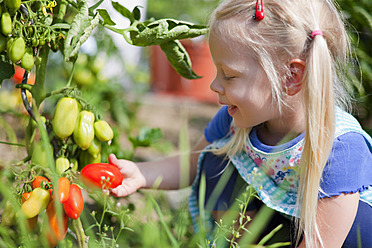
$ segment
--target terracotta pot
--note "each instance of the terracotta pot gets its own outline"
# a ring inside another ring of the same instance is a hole
[[[218,103],[218,95],[210,90],[209,86],[215,76],[216,72],[210,53],[208,43],[205,39],[201,40],[185,40],[181,41],[185,48],[188,52],[192,62],[192,68],[197,75],[202,76],[202,78],[194,80],[189,80],[179,76],[170,64],[166,57],[166,56],[159,46],[152,46],[150,49],[150,62],[151,84],[151,89],[156,93],[188,97],[196,100],[205,102]]]

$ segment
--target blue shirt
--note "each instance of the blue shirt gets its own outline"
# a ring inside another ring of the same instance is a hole
[[[369,143],[362,134],[355,132],[348,132],[335,138],[330,156],[323,172],[321,183],[321,188],[325,193],[319,193],[320,198],[339,195],[342,193],[350,193],[361,192],[368,188],[372,183],[372,154],[369,147]],[[227,106],[223,106],[208,124],[204,131],[205,137],[208,142],[212,143],[229,135],[232,118],[227,111]],[[253,128],[249,136],[249,138],[254,147],[260,150],[268,153],[274,150],[280,150],[288,148],[295,144],[300,140],[304,138],[304,134],[299,135],[294,139],[286,143],[279,146],[269,146],[259,141],[256,132],[256,128]]]

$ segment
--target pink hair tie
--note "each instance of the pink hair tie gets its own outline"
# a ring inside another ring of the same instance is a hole
[[[311,37],[313,40],[315,36],[318,35],[323,36],[323,32],[320,30],[315,30],[311,33]]]

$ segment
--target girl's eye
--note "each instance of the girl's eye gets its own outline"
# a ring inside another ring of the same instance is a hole
[[[227,81],[231,80],[235,78],[235,76],[224,76],[224,79]]]

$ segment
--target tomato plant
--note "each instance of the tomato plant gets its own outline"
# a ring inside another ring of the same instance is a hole
[[[121,27],[112,19],[109,12],[101,6],[102,0],[90,6],[86,0],[35,0],[31,1],[5,0],[0,2],[0,31],[0,88],[9,78],[15,83],[15,87],[20,93],[15,101],[19,101],[25,106],[20,118],[25,125],[22,145],[9,141],[7,144],[24,147],[27,155],[13,165],[6,166],[6,173],[0,175],[7,180],[0,180],[1,193],[8,196],[2,201],[5,208],[2,217],[4,226],[19,226],[6,240],[8,247],[33,246],[24,240],[37,240],[44,235],[46,239],[36,245],[52,246],[63,243],[69,226],[75,234],[75,238],[69,240],[80,247],[86,247],[88,240],[80,218],[84,210],[84,201],[81,188],[80,171],[84,172],[89,180],[95,180],[97,187],[113,188],[122,183],[122,175],[113,165],[108,165],[96,175],[93,172],[85,173],[90,170],[90,164],[107,161],[107,155],[112,152],[127,158],[133,158],[135,148],[148,145],[159,137],[132,138],[128,141],[133,144],[133,150],[123,152],[118,142],[118,132],[123,130],[129,134],[130,120],[122,115],[123,109],[136,109],[114,100],[123,96],[114,88],[110,91],[104,84],[100,85],[98,72],[102,66],[95,58],[89,67],[87,60],[82,63],[87,56],[83,54],[80,48],[94,32],[98,28],[121,34],[124,41],[132,45],[142,47],[154,45],[160,45],[176,70],[186,78],[198,78],[191,68],[191,61],[186,51],[178,40],[195,37],[207,33],[207,27],[173,19],[147,20],[141,21],[141,9],[138,5],[131,11],[117,2],[111,2],[113,10],[129,20],[129,26]],[[68,78],[55,89],[53,79],[47,79],[51,53],[59,54],[64,62],[55,67],[66,65]],[[91,98],[83,95],[88,87],[94,87],[98,93],[104,93],[112,111],[112,118],[105,119],[100,104],[90,102]],[[9,106],[14,102],[1,97]],[[105,243],[108,238],[102,235],[100,241]],[[111,209],[109,214],[116,214],[111,206],[105,206]],[[121,219],[119,231],[125,229]],[[10,200],[15,194],[18,202]],[[89,232],[93,241],[96,234]],[[60,216],[56,212],[59,207],[61,211]],[[102,227],[102,222],[93,227]],[[117,241],[112,233],[112,242]],[[99,228],[100,235],[105,231]],[[24,213],[17,217],[17,212]],[[54,100],[56,105],[50,105]],[[72,219],[69,225],[68,218]]]

